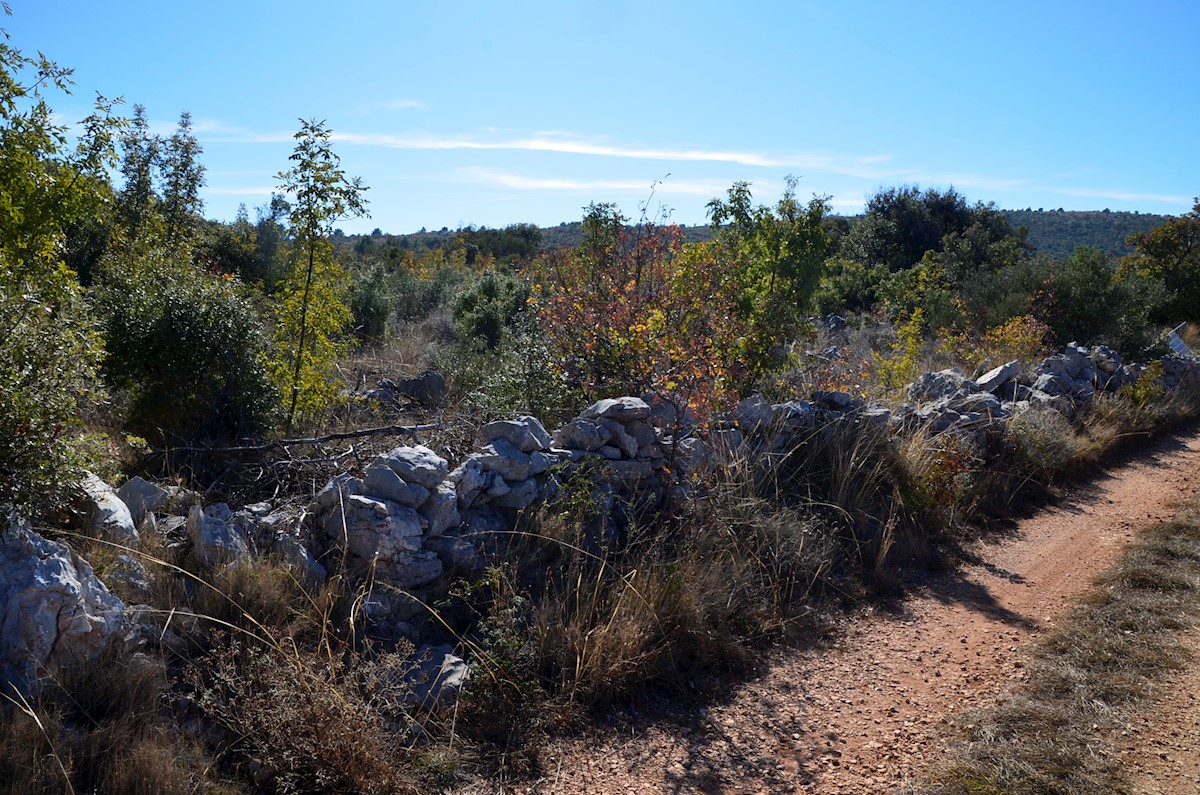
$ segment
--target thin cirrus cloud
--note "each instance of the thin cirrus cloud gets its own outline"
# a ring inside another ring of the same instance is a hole
[[[610,179],[590,180],[530,177],[500,170],[479,168],[464,168],[457,172],[460,178],[469,182],[522,191],[547,191],[589,193],[601,191],[618,192],[643,192],[649,190],[659,194],[710,197],[723,193],[728,187],[727,183],[714,180],[673,180],[668,177],[661,180],[651,181],[634,179],[618,180]]]
[[[277,186],[259,187],[232,187],[210,186],[205,189],[207,193],[211,195],[232,196],[268,196],[281,190]]]
[[[946,184],[979,190],[1006,191],[1028,186],[1027,178],[1000,178],[982,174],[965,173],[943,174],[901,165],[892,154],[849,155],[815,152],[781,155],[736,150],[622,145],[562,132],[542,132],[508,137],[492,129],[483,133],[447,135],[333,132],[330,139],[346,145],[422,151],[510,151],[541,152],[620,159],[720,163],[772,169],[793,168],[811,177],[822,174],[881,182],[896,180],[929,184]],[[623,189],[628,186],[622,181],[589,182],[566,179],[538,179],[482,169],[475,175],[494,184],[521,190],[581,190],[587,188]],[[213,141],[251,143],[279,143],[293,140],[292,132],[258,132],[206,119],[195,124],[196,132]],[[714,182],[689,182],[670,190],[678,194],[711,195]],[[1165,198],[1112,193],[1111,198],[1145,198],[1169,201]],[[391,106],[417,106],[416,100],[394,100]]]
[[[618,146],[585,139],[540,135],[512,138],[487,139],[468,136],[437,136],[425,135],[411,136],[371,133],[334,133],[332,139],[350,144],[399,149],[438,150],[504,150],[546,152],[631,159],[704,162],[721,162],[760,167],[783,167],[801,164],[797,160],[780,158],[749,152],[691,149],[651,148]]]
[[[1120,190],[1092,189],[1077,189],[1057,188],[1055,192],[1065,195],[1087,198],[1135,202],[1151,202],[1167,204],[1188,204],[1192,201],[1191,197],[1180,195],[1151,193]]]
[[[725,163],[760,168],[791,168],[813,173],[829,173],[869,179],[887,178],[903,173],[887,166],[892,157],[885,154],[853,156],[816,152],[777,155],[751,151],[700,148],[662,147],[614,144],[603,140],[564,133],[538,133],[506,137],[491,131],[487,134],[459,134],[451,135],[342,132],[334,131],[330,140],[352,145],[404,150],[443,151],[461,150],[541,152],[622,159],[691,162]],[[293,140],[293,132],[259,132],[211,120],[194,122],[194,132],[213,142],[246,143],[278,143]]]

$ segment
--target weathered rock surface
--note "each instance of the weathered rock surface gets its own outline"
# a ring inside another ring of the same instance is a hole
[[[193,552],[201,564],[210,568],[214,568],[248,558],[250,552],[245,539],[235,526],[233,512],[226,503],[217,503],[205,509],[198,505],[192,506],[187,519],[187,531],[193,546]]]
[[[31,690],[40,671],[52,672],[66,665],[87,662],[100,654],[123,627],[124,606],[96,577],[90,565],[66,545],[48,540],[32,530],[28,523],[10,513],[0,536],[0,679],[23,690]]]
[[[409,662],[403,674],[406,687],[405,704],[430,709],[446,707],[453,703],[469,678],[469,668],[464,660],[454,654],[452,646],[442,645],[434,647],[421,647]]]
[[[80,493],[80,506],[86,515],[87,529],[88,535],[118,544],[133,545],[138,541],[139,535],[133,518],[128,507],[111,487],[97,476],[88,472],[79,485]]]
[[[127,506],[135,525],[140,525],[147,514],[156,511],[167,503],[170,497],[170,493],[159,485],[145,480],[138,475],[126,481],[117,491],[117,495]]]

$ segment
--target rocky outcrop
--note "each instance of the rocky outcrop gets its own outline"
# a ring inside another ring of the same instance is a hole
[[[0,539],[0,678],[6,684],[25,690],[33,689],[40,674],[54,672],[62,667],[94,660],[123,629],[124,606],[96,577],[91,567],[67,545],[44,538],[17,516],[8,514]]]

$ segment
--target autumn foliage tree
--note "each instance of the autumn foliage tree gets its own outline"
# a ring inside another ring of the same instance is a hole
[[[715,247],[683,247],[679,228],[643,220],[634,225],[611,204],[591,205],[583,221],[585,240],[577,249],[552,253],[533,266],[541,325],[568,377],[593,398],[652,391],[679,407],[687,406],[703,417],[734,398],[739,366],[725,342],[742,334],[722,263],[714,259]]]

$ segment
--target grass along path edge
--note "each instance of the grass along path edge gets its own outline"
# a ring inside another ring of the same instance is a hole
[[[952,744],[948,762],[932,775],[923,795],[1047,795],[1056,794],[1123,795],[1137,791],[1128,766],[1117,752],[1122,738],[1138,732],[1140,742],[1149,742],[1139,720],[1160,690],[1164,677],[1195,663],[1195,654],[1185,642],[1200,620],[1200,496],[1192,496],[1172,519],[1146,527],[1116,565],[1100,575],[1059,627],[1042,639],[1033,651],[1029,679],[990,708],[961,714],[953,721],[960,734]]]

